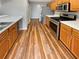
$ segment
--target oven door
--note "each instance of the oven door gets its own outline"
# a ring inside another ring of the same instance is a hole
[[[52,30],[54,36],[57,40],[59,37],[59,22],[55,20],[51,20],[50,22],[50,26]]]

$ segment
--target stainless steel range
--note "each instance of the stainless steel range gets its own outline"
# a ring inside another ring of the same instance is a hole
[[[56,39],[60,39],[59,38],[60,34],[59,36],[60,30],[60,21],[72,21],[76,20],[76,15],[72,14],[63,14],[59,17],[51,17],[50,23],[50,27],[51,27],[55,34]]]

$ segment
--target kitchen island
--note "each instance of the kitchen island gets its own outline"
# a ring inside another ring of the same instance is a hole
[[[10,16],[12,17],[7,16],[5,17],[1,17],[0,20],[0,59],[4,59],[7,54],[15,42],[18,36],[19,30],[19,21],[23,18],[21,16],[17,17],[14,17]]]

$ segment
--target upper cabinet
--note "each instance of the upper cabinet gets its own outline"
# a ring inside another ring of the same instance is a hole
[[[51,10],[56,10],[56,8],[58,1],[56,0],[55,1],[50,3],[49,6]]]
[[[69,3],[71,1],[69,0],[62,0],[62,3]]]
[[[72,50],[71,50],[74,55],[79,59],[79,31],[75,29],[73,29],[72,34],[72,46],[71,44],[72,49],[71,47]]]
[[[70,10],[73,11],[79,11],[79,0],[70,0]]]
[[[55,0],[55,1],[50,3],[49,6],[50,4],[50,9],[52,10],[56,10],[56,6],[59,4],[68,3],[70,3],[70,11],[79,11],[79,0]]]
[[[58,4],[62,4],[63,0],[58,0]]]
[[[69,0],[58,0],[58,3],[56,4],[61,4],[67,2],[69,2]]]

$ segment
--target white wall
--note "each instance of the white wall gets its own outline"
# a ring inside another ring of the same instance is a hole
[[[28,13],[29,23],[30,21],[30,19],[32,15],[32,9],[31,4],[29,4],[29,8]]]
[[[0,1],[0,9],[1,7],[1,0]]]
[[[14,16],[23,16],[22,27],[22,29],[26,29],[27,27],[28,19],[28,15],[27,17],[28,13],[27,15],[28,11],[28,6],[29,8],[28,0],[1,0],[1,5],[2,5],[0,9],[0,15],[4,14]]]
[[[39,18],[40,20],[41,16],[42,8],[40,4],[33,4],[31,5],[32,9],[32,13],[30,14],[32,14],[31,18]]]

